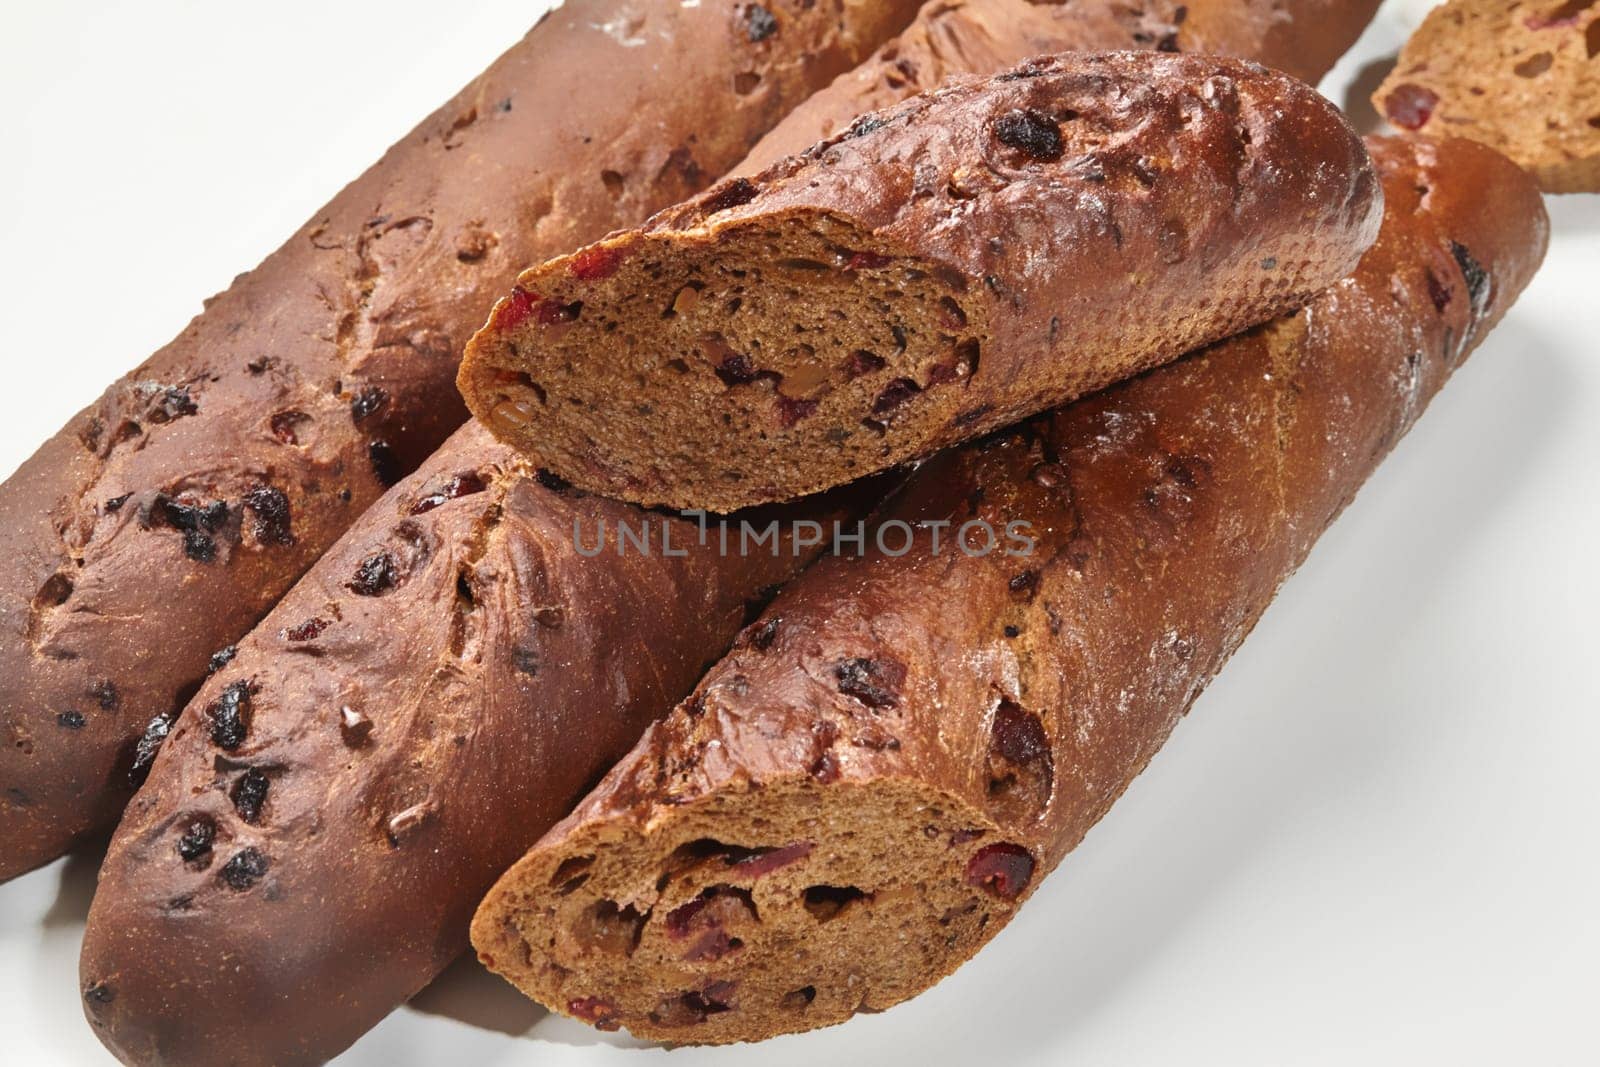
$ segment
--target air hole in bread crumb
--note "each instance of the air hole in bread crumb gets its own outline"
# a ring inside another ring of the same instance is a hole
[[[752,71],[745,71],[735,75],[733,83],[736,94],[742,96],[748,95],[760,86],[761,80],[760,74]]]
[[[816,996],[816,990],[814,986],[809,985],[793,990],[783,996],[780,1001],[780,1007],[785,1010],[798,1011],[805,1009],[813,1002]]]
[[[607,169],[600,172],[601,181],[610,195],[614,197],[619,197],[623,194],[625,187],[625,182],[621,173]]]
[[[825,923],[835,918],[849,906],[859,901],[869,899],[872,895],[859,888],[853,886],[839,887],[824,885],[815,885],[805,889],[802,894],[804,907],[818,923]]]
[[[571,931],[576,941],[584,947],[614,955],[630,956],[637,947],[646,917],[630,905],[624,907],[611,900],[601,900],[580,914],[573,922]]]
[[[557,891],[558,895],[565,896],[579,888],[588,877],[588,872],[595,859],[593,855],[569,857],[562,862],[551,877],[548,885]]]

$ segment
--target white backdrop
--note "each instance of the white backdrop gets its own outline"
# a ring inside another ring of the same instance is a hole
[[[1550,199],[1556,237],[1543,274],[1339,522],[1146,774],[988,950],[930,993],[888,1013],[759,1047],[672,1052],[671,1067],[745,1063],[1010,1064],[1563,1064],[1600,1062],[1595,1011],[1600,950],[1600,692],[1595,594],[1600,593],[1600,196]],[[206,296],[261,259],[341,186],[529,27],[545,3],[376,1],[7,3],[0,7],[0,299],[5,385],[0,387],[0,472],[7,473],[108,382],[176,334]],[[15,1064],[109,1062],[80,1016],[75,959],[97,858],[90,852],[0,887],[0,1059]],[[340,1063],[658,1064],[667,1052],[550,1017],[466,962],[360,1042]],[[1338,102],[1366,64],[1392,53],[1427,7],[1426,0],[1391,0],[1359,47],[1322,87]]]

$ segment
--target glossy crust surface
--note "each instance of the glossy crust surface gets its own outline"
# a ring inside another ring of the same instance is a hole
[[[691,522],[564,490],[466,427],[420,470],[379,500],[234,650],[175,722],[146,783],[129,804],[104,863],[85,934],[80,971],[86,1014],[102,1040],[126,1063],[284,1065],[327,1060],[424,986],[464,948],[468,919],[485,889],[619,757],[662,708],[681,698],[752,614],[814,553],[782,545],[726,556]],[[649,555],[622,539],[621,524],[649,541]],[[823,502],[788,519],[840,515]]]
[[[496,435],[581,487],[641,503],[725,510],[817,492],[1007,425],[1293,308],[1349,271],[1375,234],[1382,205],[1362,144],[1336,109],[1310,87],[1250,62],[1145,51],[1044,56],[987,79],[964,78],[858,121],[845,132],[752,178],[725,182],[639,227],[529,271],[469,345],[459,381],[470,408]]]
[[[912,16],[911,0],[789,2],[574,0],[548,15],[530,34],[329,203],[279,250],[221,294],[172,342],[110,388],[0,486],[0,524],[8,549],[0,563],[0,880],[37,866],[113,820],[128,798],[136,744],[148,724],[181,708],[203,678],[209,656],[243,635],[394,479],[421,463],[466,417],[452,384],[461,348],[521,268],[680,200],[726,171],[793,105],[866,55]]]
[[[684,703],[653,728],[587,799],[496,884],[473,920],[479,957],[546,1006],[596,1024],[676,1042],[733,1042],[826,1025],[909,998],[945,976],[986,942],[1141,771],[1321,534],[1453,371],[1515,300],[1543,258],[1548,222],[1531,177],[1475,141],[1372,140],[1388,201],[1383,231],[1356,271],[1298,312],[926,464],[877,517],[923,531],[908,554],[825,559],[789,586]],[[1029,523],[1036,545],[1029,556],[954,551],[949,538],[973,521]],[[929,532],[943,523],[945,551],[932,552]]]
[[[1117,0],[1075,0],[1069,3],[1037,3],[1030,0],[933,0],[922,8],[912,24],[873,56],[800,105],[785,122],[764,137],[735,173],[752,176],[785,156],[801,153],[818,139],[841,133],[859,115],[892,105],[917,92],[934,89],[954,75],[995,73],[1031,57],[1068,50],[1091,51],[1136,49],[1216,55],[1254,60],[1314,85],[1361,34],[1377,9],[1377,0],[1151,0],[1141,4]]]

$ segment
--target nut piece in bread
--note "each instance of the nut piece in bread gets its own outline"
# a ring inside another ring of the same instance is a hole
[[[947,523],[945,551],[935,554],[925,532],[907,554],[825,559],[789,586],[683,703],[652,730],[584,802],[499,881],[472,922],[479,958],[553,1011],[673,1043],[723,1043],[824,1026],[907,999],[951,972],[993,936],[1143,768],[1321,534],[1451,373],[1517,297],[1543,257],[1548,223],[1532,178],[1476,141],[1372,141],[1388,202],[1383,232],[1357,270],[1301,311],[926,464],[877,518],[926,530]],[[1033,553],[969,555],[949,545],[961,523],[1030,523]]]
[[[465,342],[524,266],[639,220],[714,181],[793,105],[862,58],[912,16],[914,0],[849,0],[841,4],[707,0],[697,4],[569,0],[326,206],[279,250],[217,297],[176,339],[103,394],[0,486],[0,866],[0,881],[46,862],[115,819],[143,773],[162,731],[203,680],[209,658],[240,638],[388,485],[431,453],[467,415],[450,386]],[[586,91],[605,70],[605,92]]]
[[[1397,129],[1474,138],[1497,149],[1533,173],[1544,191],[1555,193],[1600,192],[1600,5],[1593,0],[1450,0],[1432,9],[1402,50],[1395,67],[1372,96],[1374,106]]]
[[[859,120],[841,135],[752,178],[731,179],[648,223],[526,272],[469,345],[459,380],[470,409],[499,437],[580,487],[637,502],[721,511],[813,493],[986,433],[1293,308],[1349,271],[1375,235],[1382,204],[1361,142],[1335,108],[1308,86],[1249,62],[1149,52],[1045,56],[988,79],[965,79]]]

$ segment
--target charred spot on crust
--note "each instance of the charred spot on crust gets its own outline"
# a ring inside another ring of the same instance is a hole
[[[196,415],[199,409],[191,395],[189,386],[164,386],[157,383],[140,383],[137,390],[149,402],[143,417],[153,424],[163,424],[182,417]]]
[[[392,445],[383,440],[371,440],[368,446],[368,454],[369,462],[376,478],[386,488],[395,484],[403,475],[403,469]]]
[[[82,995],[84,1000],[95,1006],[108,1004],[114,1001],[116,996],[114,988],[108,983],[101,981],[90,983],[84,990]]]
[[[219,878],[233,891],[245,891],[257,884],[266,873],[270,865],[267,857],[254,847],[248,847],[233,855],[219,871]]]
[[[120,697],[115,685],[109,680],[101,680],[90,687],[89,694],[102,710],[115,710],[119,705]]]
[[[890,708],[897,705],[901,688],[906,676],[906,667],[898,661],[890,658],[869,659],[857,657],[835,664],[834,673],[840,692],[852,697],[871,708],[877,709]]]
[[[238,650],[237,645],[229,645],[213,653],[208,662],[207,674],[214,674],[230,663],[237,654]]]
[[[287,496],[282,490],[271,486],[259,485],[248,489],[243,498],[243,505],[254,515],[253,532],[258,544],[291,545],[295,540],[292,531],[291,506]]]
[[[1450,302],[1451,294],[1445,282],[1431,269],[1426,269],[1425,274],[1425,280],[1431,302],[1437,313],[1443,314]]]
[[[1020,572],[1008,580],[1008,590],[1014,599],[1031,602],[1037,593],[1039,582],[1039,574],[1036,570],[1029,569]]]
[[[255,824],[259,818],[270,788],[270,781],[266,775],[258,769],[251,768],[246,770],[235,783],[230,793],[230,798],[236,812],[243,821],[249,824]]]
[[[197,562],[209,563],[214,560],[216,552],[215,535],[227,526],[231,511],[225,501],[219,500],[208,503],[199,503],[188,497],[173,498],[165,494],[158,494],[151,503],[148,512],[142,518],[145,526],[164,525],[182,532],[185,556]]]
[[[387,404],[389,397],[387,391],[377,386],[368,386],[356,394],[350,405],[351,419],[358,423],[377,413]]]
[[[108,499],[103,506],[103,510],[107,513],[114,513],[120,510],[131,496],[131,493],[125,493],[118,496]]]
[[[58,713],[56,720],[58,725],[65,728],[74,730],[81,729],[86,725],[86,719],[81,712],[71,709]]]
[[[206,856],[211,852],[215,833],[215,826],[208,818],[200,817],[190,822],[180,836],[176,844],[177,853],[184,862],[192,862]]]
[[[398,574],[395,562],[391,554],[386,551],[380,551],[369,556],[360,563],[355,574],[345,586],[357,595],[371,597],[380,595],[397,584]]]
[[[235,750],[243,743],[248,733],[251,714],[251,684],[241,679],[226,686],[219,697],[207,707],[206,712],[210,725],[211,738],[217,746],[227,751]]]
[[[1450,244],[1451,253],[1463,273],[1474,317],[1481,318],[1487,308],[1491,287],[1491,279],[1489,273],[1464,245],[1452,240]]]
[[[752,43],[758,43],[775,35],[779,28],[778,21],[772,12],[759,4],[750,4],[744,10],[744,21],[747,38]]]
[[[150,720],[135,746],[132,762],[128,774],[129,784],[135,788],[141,786],[148,776],[150,768],[171,728],[178,712],[172,711],[155,717]]]
[[[530,677],[537,676],[540,664],[539,656],[536,649],[525,646],[519,646],[512,650],[512,659],[513,665],[517,672]]]
[[[994,135],[1000,143],[1024,153],[1033,160],[1054,161],[1062,157],[1064,150],[1059,124],[1051,117],[1031,108],[1012,109],[998,117],[993,124]]]

